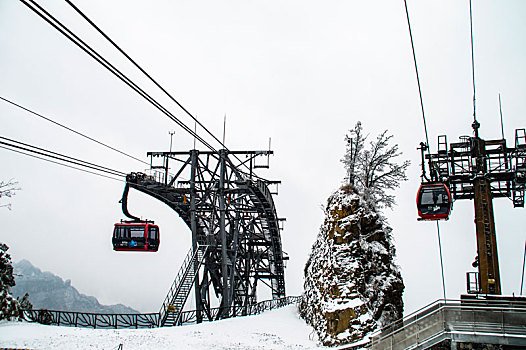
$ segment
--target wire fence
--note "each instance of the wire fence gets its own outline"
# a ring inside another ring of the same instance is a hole
[[[105,314],[81,312],[40,309],[34,310],[24,310],[24,319],[29,322],[60,326],[92,328],[107,328],[117,329],[130,328],[155,328],[160,326],[160,313],[130,314]],[[244,306],[233,306],[224,311],[223,308],[213,308],[208,311],[197,312],[196,310],[186,311],[182,312],[180,321],[178,325],[193,324],[200,322],[207,322],[227,318],[260,314],[265,311],[283,307],[292,304],[298,303],[301,297],[299,296],[290,296],[277,299],[262,301],[255,304]]]

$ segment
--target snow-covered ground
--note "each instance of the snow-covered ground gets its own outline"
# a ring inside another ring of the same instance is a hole
[[[316,349],[324,348],[315,341],[312,329],[299,316],[295,304],[283,308],[266,312],[260,315],[234,318],[220,321],[179,327],[152,329],[121,329],[117,330],[78,328],[48,326],[24,322],[0,322],[0,347],[14,348],[45,349],[89,349],[106,350],[117,349],[119,344],[123,344],[123,350],[146,349],[232,349]]]

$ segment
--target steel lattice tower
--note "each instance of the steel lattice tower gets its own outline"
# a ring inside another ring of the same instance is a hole
[[[150,152],[152,174],[132,173],[127,176],[127,185],[160,200],[176,211],[190,229],[192,236],[192,248],[161,308],[161,321],[163,325],[181,324],[180,314],[193,285],[196,303],[196,320],[231,317],[256,302],[257,285],[262,282],[271,289],[273,299],[285,297],[284,260],[289,258],[282,252],[280,220],[277,215],[269,185],[278,185],[280,181],[270,181],[257,177],[253,172],[254,168],[268,167],[268,158],[273,151],[232,151],[206,152],[192,150],[188,152]],[[212,291],[220,303],[219,308],[212,307],[210,295]],[[174,175],[169,174],[169,164],[182,164]],[[266,164],[257,164],[256,159],[266,158]],[[154,161],[160,161],[163,165],[153,166]]]
[[[493,205],[493,198],[505,197],[512,200],[514,207],[524,207],[526,180],[526,138],[525,129],[516,129],[515,134],[515,147],[508,147],[505,139],[485,140],[478,136],[478,123],[474,123],[475,136],[469,136],[461,137],[459,142],[451,143],[448,149],[447,138],[444,134],[438,137],[438,149],[437,153],[425,155],[432,178],[447,184],[455,200],[464,199],[474,200],[475,217],[477,241],[477,257],[473,267],[479,267],[474,282],[468,272],[468,291],[473,293],[490,294],[501,294],[501,288],[497,244]],[[424,167],[424,155],[427,145],[423,144],[422,151],[423,165]]]

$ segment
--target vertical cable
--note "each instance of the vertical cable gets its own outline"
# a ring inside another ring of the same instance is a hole
[[[526,265],[526,240],[525,243],[525,249],[523,261],[522,275],[521,284],[520,295],[522,295],[523,291],[524,274]]]
[[[426,141],[427,146],[428,144],[428,153],[429,151],[429,144],[427,128],[424,110],[423,100],[422,95],[417,64],[416,56],[413,39],[408,10],[407,4],[407,0],[404,0],[405,7],[410,37],[413,56],[416,75],[420,100],[421,109],[424,126]]]
[[[502,110],[501,103],[501,96],[499,92],[499,109],[500,113],[501,127],[502,137],[503,141],[505,139],[504,135],[503,120]]]
[[[477,120],[476,117],[476,97],[475,80],[474,55],[473,34],[473,30],[472,7],[472,2],[473,1],[469,0],[470,23],[471,45],[472,70],[473,95],[473,118],[474,120],[472,125],[475,133],[475,136],[478,137],[478,129],[480,125]]]
[[[443,259],[441,243],[440,234],[439,224],[438,221],[436,221],[438,237],[439,249],[440,260],[441,266],[442,281],[443,289],[443,295],[445,301],[446,299],[446,292],[445,281],[444,272]]]

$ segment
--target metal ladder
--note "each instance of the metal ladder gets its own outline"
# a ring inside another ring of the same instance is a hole
[[[159,312],[160,316],[160,326],[174,326],[180,323],[180,316],[187,298],[190,293],[193,284],[198,274],[200,267],[204,260],[208,246],[206,245],[198,245],[195,253],[191,247],[174,281],[171,286]]]

